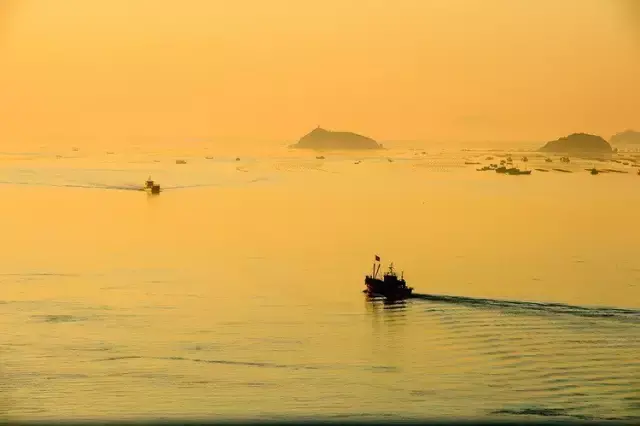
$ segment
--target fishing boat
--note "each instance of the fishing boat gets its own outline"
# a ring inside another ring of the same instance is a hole
[[[529,175],[531,174],[531,170],[519,170],[521,169],[514,167],[510,167],[502,166],[495,169],[496,173],[498,173],[510,175]]]
[[[365,282],[366,288],[364,292],[371,296],[381,296],[390,299],[400,299],[410,297],[414,288],[407,286],[403,276],[403,271],[399,278],[394,269],[393,263],[390,263],[388,271],[383,274],[381,278],[379,275],[380,266],[380,257],[376,255],[374,260],[372,274],[365,277]]]
[[[511,168],[507,169],[505,173],[509,175],[529,175],[531,174],[531,170],[521,170],[518,168],[512,167],[514,168]]]
[[[151,178],[150,175],[146,181],[145,180],[144,190],[152,194],[159,194],[160,192],[160,185],[155,183]]]
[[[594,167],[591,169],[590,170],[591,175],[596,175],[600,172]]]

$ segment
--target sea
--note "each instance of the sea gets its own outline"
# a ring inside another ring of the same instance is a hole
[[[296,151],[278,146],[233,153],[200,146],[158,148],[148,145],[123,148],[53,147],[0,151],[0,421],[160,419],[254,420],[267,419],[400,420],[582,420],[640,422],[640,196],[640,153],[618,153],[613,159],[571,158],[569,164],[526,148],[457,148],[400,144],[390,150],[362,153]],[[383,271],[391,261],[414,289],[415,298],[393,302],[368,298],[362,291],[376,255],[381,258]],[[532,175],[514,176],[475,170],[508,157]],[[155,196],[140,189],[149,175],[163,187]],[[587,168],[614,170],[592,176]]]

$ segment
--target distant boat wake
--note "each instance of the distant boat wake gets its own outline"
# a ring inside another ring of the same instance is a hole
[[[45,186],[49,187],[72,188],[99,189],[117,190],[126,191],[144,191],[143,185],[129,184],[112,185],[99,183],[73,184],[71,183],[52,183],[30,182],[8,181],[0,181],[0,184],[9,185]],[[169,190],[208,187],[223,186],[223,183],[213,183],[209,184],[195,184],[189,185],[169,186],[161,188],[164,191]],[[256,178],[244,183],[255,183],[268,180],[267,178]]]
[[[51,187],[72,188],[102,189],[125,190],[132,190],[139,191],[143,188],[130,185],[115,185],[93,184],[60,184],[50,183],[28,182],[4,181],[0,181],[0,184],[9,185],[43,186]]]
[[[552,314],[565,314],[585,317],[602,318],[611,318],[636,322],[640,322],[640,310],[603,307],[586,307],[555,303],[549,303],[505,300],[464,297],[460,296],[435,295],[425,294],[413,294],[411,298],[416,299],[488,308],[508,309],[515,312],[524,310]]]

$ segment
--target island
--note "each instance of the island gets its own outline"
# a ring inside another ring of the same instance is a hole
[[[304,136],[295,144],[290,146],[291,148],[321,150],[360,150],[383,149],[383,146],[372,139],[352,132],[334,131],[326,130],[320,127],[318,127]]]
[[[544,152],[569,153],[612,153],[613,150],[610,144],[600,136],[582,133],[575,133],[547,143],[538,150]]]
[[[618,133],[610,138],[610,143],[617,145],[632,144],[640,144],[640,132],[632,130],[628,130]]]

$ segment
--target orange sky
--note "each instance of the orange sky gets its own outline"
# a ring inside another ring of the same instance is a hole
[[[544,140],[574,131],[594,132],[605,136],[640,124],[640,13],[634,0],[160,0],[0,0],[0,135],[7,141],[116,141],[209,138],[230,141],[292,141],[319,124],[328,128],[355,131],[383,140]]]

